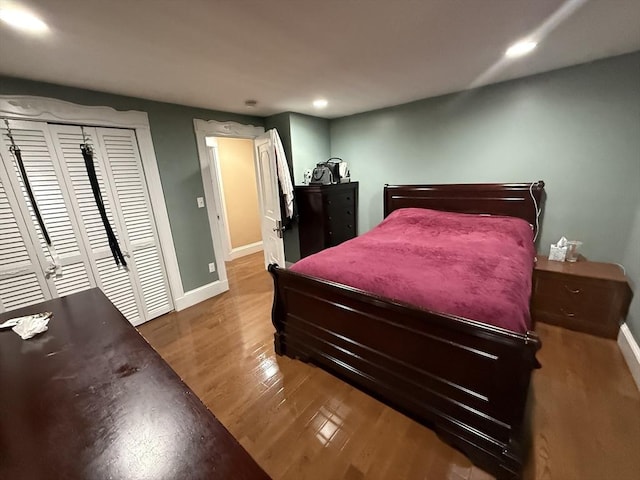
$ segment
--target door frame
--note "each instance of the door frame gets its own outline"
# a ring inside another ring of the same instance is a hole
[[[215,259],[218,266],[220,278],[227,279],[225,261],[227,256],[226,252],[230,251],[232,260],[234,252],[230,250],[229,231],[226,216],[224,200],[221,190],[222,181],[216,158],[208,153],[213,146],[207,145],[206,137],[220,137],[249,139],[253,140],[265,134],[265,129],[260,126],[247,125],[231,121],[221,122],[214,120],[193,119],[205,195],[206,204],[212,238],[214,239]]]
[[[94,127],[110,127],[130,129],[135,131],[146,183],[151,203],[151,208],[157,228],[161,253],[164,261],[174,308],[180,310],[200,301],[196,296],[184,291],[180,274],[163,191],[161,182],[147,113],[140,111],[120,111],[104,106],[87,106],[47,97],[16,95],[0,95],[0,116],[9,119],[48,122],[77,125],[86,125]]]
[[[220,222],[226,235],[221,235],[223,246],[225,262],[231,261],[241,257],[247,255],[261,251],[263,247],[263,243],[262,238],[260,241],[234,248],[232,245],[230,228],[226,205],[224,181],[221,174],[221,170],[218,141],[218,137],[207,136],[205,138],[205,142],[209,159],[213,163],[211,171],[216,178],[218,191],[220,200],[219,217]],[[239,140],[247,140],[252,142],[252,163],[255,172],[256,163],[255,152],[255,142],[248,138]]]

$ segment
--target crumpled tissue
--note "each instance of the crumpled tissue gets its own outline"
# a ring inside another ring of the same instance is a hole
[[[567,250],[567,246],[568,240],[563,235],[556,244],[551,244],[550,249],[549,260],[564,262],[566,258]]]
[[[17,324],[11,329],[16,333],[24,340],[30,339],[34,336],[47,330],[49,321],[52,314],[50,311],[36,314],[17,318]]]

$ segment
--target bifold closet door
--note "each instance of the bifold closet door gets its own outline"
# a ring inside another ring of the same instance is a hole
[[[53,298],[77,292],[96,286],[83,242],[79,241],[81,229],[70,206],[69,192],[62,177],[59,164],[47,124],[39,122],[11,121],[10,125],[14,139],[20,150],[25,169],[31,185],[34,196],[52,243],[53,251],[48,247],[38,223],[15,158],[9,151],[10,142],[6,129],[2,129],[0,151],[3,163],[5,177],[3,183],[5,195],[10,205],[16,224],[24,223],[21,238],[33,261],[38,260],[39,268],[34,268],[34,275],[39,269],[44,276],[46,284],[43,288],[43,297]],[[13,308],[34,303],[38,300],[25,292],[25,299]],[[16,288],[14,283],[11,287],[5,286],[1,291],[6,292],[8,288]],[[10,187],[13,195],[6,195]],[[57,257],[53,258],[52,251],[57,252]]]
[[[17,203],[7,176],[3,160],[0,164],[0,312],[8,311],[45,300],[51,298],[39,261],[36,257],[33,249],[28,247],[31,243],[26,225],[19,210],[15,208]],[[5,155],[3,151],[2,155],[3,159]]]
[[[73,193],[72,202],[84,225],[83,237],[88,249],[98,285],[125,316],[134,325],[168,312],[173,308],[150,205],[134,132],[130,130],[110,128],[100,129],[85,127],[85,133],[94,149],[94,158],[98,180],[108,217],[128,264],[127,268],[118,267],[114,262],[90,185],[82,155],[79,146],[83,141],[81,127],[52,125],[50,127],[68,186]]]
[[[9,310],[98,286],[132,324],[138,324],[172,310],[173,306],[134,130],[86,127],[85,132],[94,150],[96,172],[107,214],[128,264],[127,268],[115,264],[91,187],[80,148],[83,138],[81,127],[11,120],[10,125],[15,142],[21,151],[24,165],[39,209],[52,242],[52,250],[46,243],[30,201],[15,157],[9,151],[10,143],[6,128],[0,129],[0,155],[2,159],[0,170],[0,311]]]
[[[96,132],[102,154],[106,160],[105,165],[122,229],[126,236],[126,249],[135,272],[134,279],[142,296],[145,319],[150,319],[171,311],[173,308],[166,271],[161,255],[160,246],[141,160],[134,130],[109,128],[97,128]]]

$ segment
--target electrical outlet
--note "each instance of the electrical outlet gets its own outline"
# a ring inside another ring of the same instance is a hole
[[[197,197],[197,204],[198,208],[204,208],[205,206],[204,198],[202,197]]]
[[[209,270],[210,273],[214,273],[215,271],[215,262],[214,264],[213,262],[208,264]]]

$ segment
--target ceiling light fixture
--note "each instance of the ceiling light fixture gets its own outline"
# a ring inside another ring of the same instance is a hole
[[[43,33],[49,30],[48,25],[34,15],[27,11],[11,8],[7,8],[5,9],[0,9],[0,20],[17,29],[33,33]]]
[[[325,99],[317,99],[313,101],[313,106],[318,109],[322,109],[328,106],[328,101]]]
[[[505,55],[508,57],[513,58],[525,55],[533,51],[537,47],[537,42],[526,40],[528,41],[521,41],[516,43],[512,45],[506,50]]]

